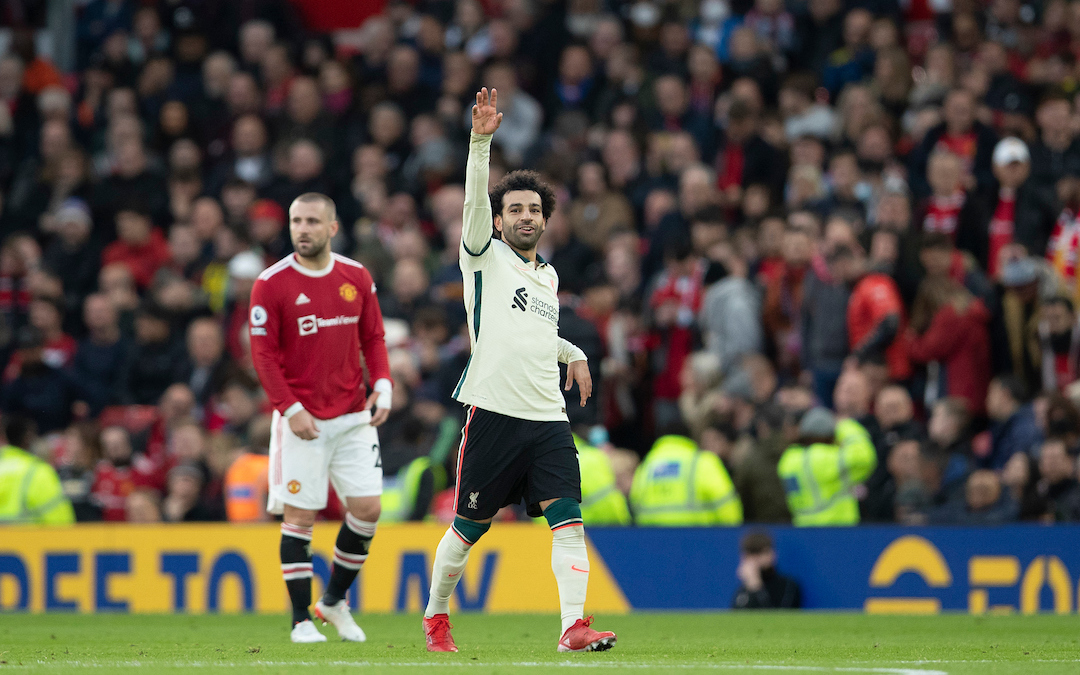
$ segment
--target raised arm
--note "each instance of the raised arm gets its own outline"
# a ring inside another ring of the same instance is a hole
[[[502,113],[496,112],[497,90],[491,90],[490,98],[486,87],[476,94],[476,104],[472,109],[472,132],[466,171],[465,190],[465,200],[460,253],[473,257],[481,256],[488,250],[492,236],[493,220],[488,192],[490,146],[492,135],[502,122]]]
[[[841,463],[845,468],[849,481],[853,484],[860,483],[866,480],[877,466],[877,456],[874,446],[867,430],[860,424],[852,419],[844,419],[837,422],[835,434],[837,443],[841,451]]]

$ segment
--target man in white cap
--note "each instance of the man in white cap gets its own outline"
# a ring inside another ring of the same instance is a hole
[[[80,307],[87,293],[96,286],[101,257],[101,246],[92,236],[93,224],[90,208],[82,199],[70,198],[63,201],[52,215],[52,226],[56,235],[43,253],[42,264],[61,279],[65,293],[65,301],[70,309]]]
[[[229,279],[229,298],[225,310],[225,326],[226,350],[233,359],[241,360],[244,356],[244,350],[241,340],[241,334],[248,319],[251,292],[255,281],[265,267],[262,257],[253,251],[244,251],[233,256],[228,265]]]
[[[972,233],[958,234],[958,247],[969,250],[979,258],[992,278],[997,278],[1003,268],[1003,253],[1011,249],[1011,244],[1020,244],[1032,255],[1042,255],[1045,251],[1048,239],[1058,214],[1053,194],[1028,180],[1031,172],[1030,154],[1027,145],[1017,137],[1007,137],[998,142],[992,155],[993,171],[998,184],[996,196],[989,204],[992,215],[985,230]]]

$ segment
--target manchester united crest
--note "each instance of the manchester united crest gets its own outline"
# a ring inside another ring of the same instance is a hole
[[[292,494],[296,494],[300,491],[301,487],[300,481],[292,480],[287,484],[288,491]]]
[[[358,294],[357,288],[353,285],[349,283],[345,283],[339,287],[339,293],[342,298],[348,302],[353,302],[356,298]]]

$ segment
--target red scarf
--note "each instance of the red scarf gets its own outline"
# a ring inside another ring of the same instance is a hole
[[[695,262],[693,273],[687,276],[674,276],[665,271],[651,297],[650,304],[654,309],[668,302],[674,301],[678,305],[681,313],[689,312],[694,315],[700,310],[704,292],[704,274],[706,270],[705,264],[700,260]]]
[[[923,231],[927,233],[936,232],[947,234],[955,240],[959,214],[966,201],[966,194],[961,189],[952,195],[945,197],[932,195],[929,202],[923,224]]]
[[[740,145],[733,143],[728,143],[719,160],[718,183],[718,188],[723,191],[730,187],[742,185],[745,157],[743,149]]]
[[[1078,255],[1080,251],[1080,221],[1071,209],[1065,208],[1055,223],[1047,248],[1046,257],[1057,272],[1060,278],[1068,288],[1074,288],[1076,284]]]
[[[947,132],[940,137],[937,143],[937,149],[945,150],[957,155],[963,161],[968,172],[972,170],[977,149],[977,138],[975,133],[972,131],[967,133],[956,136],[952,136]]]
[[[995,278],[999,272],[998,259],[1002,249],[1013,242],[1016,198],[1014,193],[1006,196],[1003,189],[999,194],[999,199],[992,218],[989,224],[989,247],[988,272],[991,278]]]
[[[654,396],[666,400],[676,400],[681,392],[680,375],[685,361],[692,351],[695,319],[700,309],[704,294],[704,274],[707,266],[701,261],[697,261],[691,276],[676,276],[664,272],[650,299],[650,306],[654,309],[668,302],[675,302],[679,309],[679,319],[662,331],[654,332],[654,338],[659,345],[666,345],[667,357],[662,371],[654,379]]]
[[[23,313],[27,311],[31,300],[31,296],[26,276],[0,275],[0,312],[14,312]]]
[[[935,19],[936,15],[928,0],[908,0],[905,15],[906,22],[931,21]]]

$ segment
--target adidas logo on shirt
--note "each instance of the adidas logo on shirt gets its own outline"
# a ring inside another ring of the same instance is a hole
[[[295,302],[296,305],[300,305],[310,303],[310,299],[303,293],[300,293]]]

